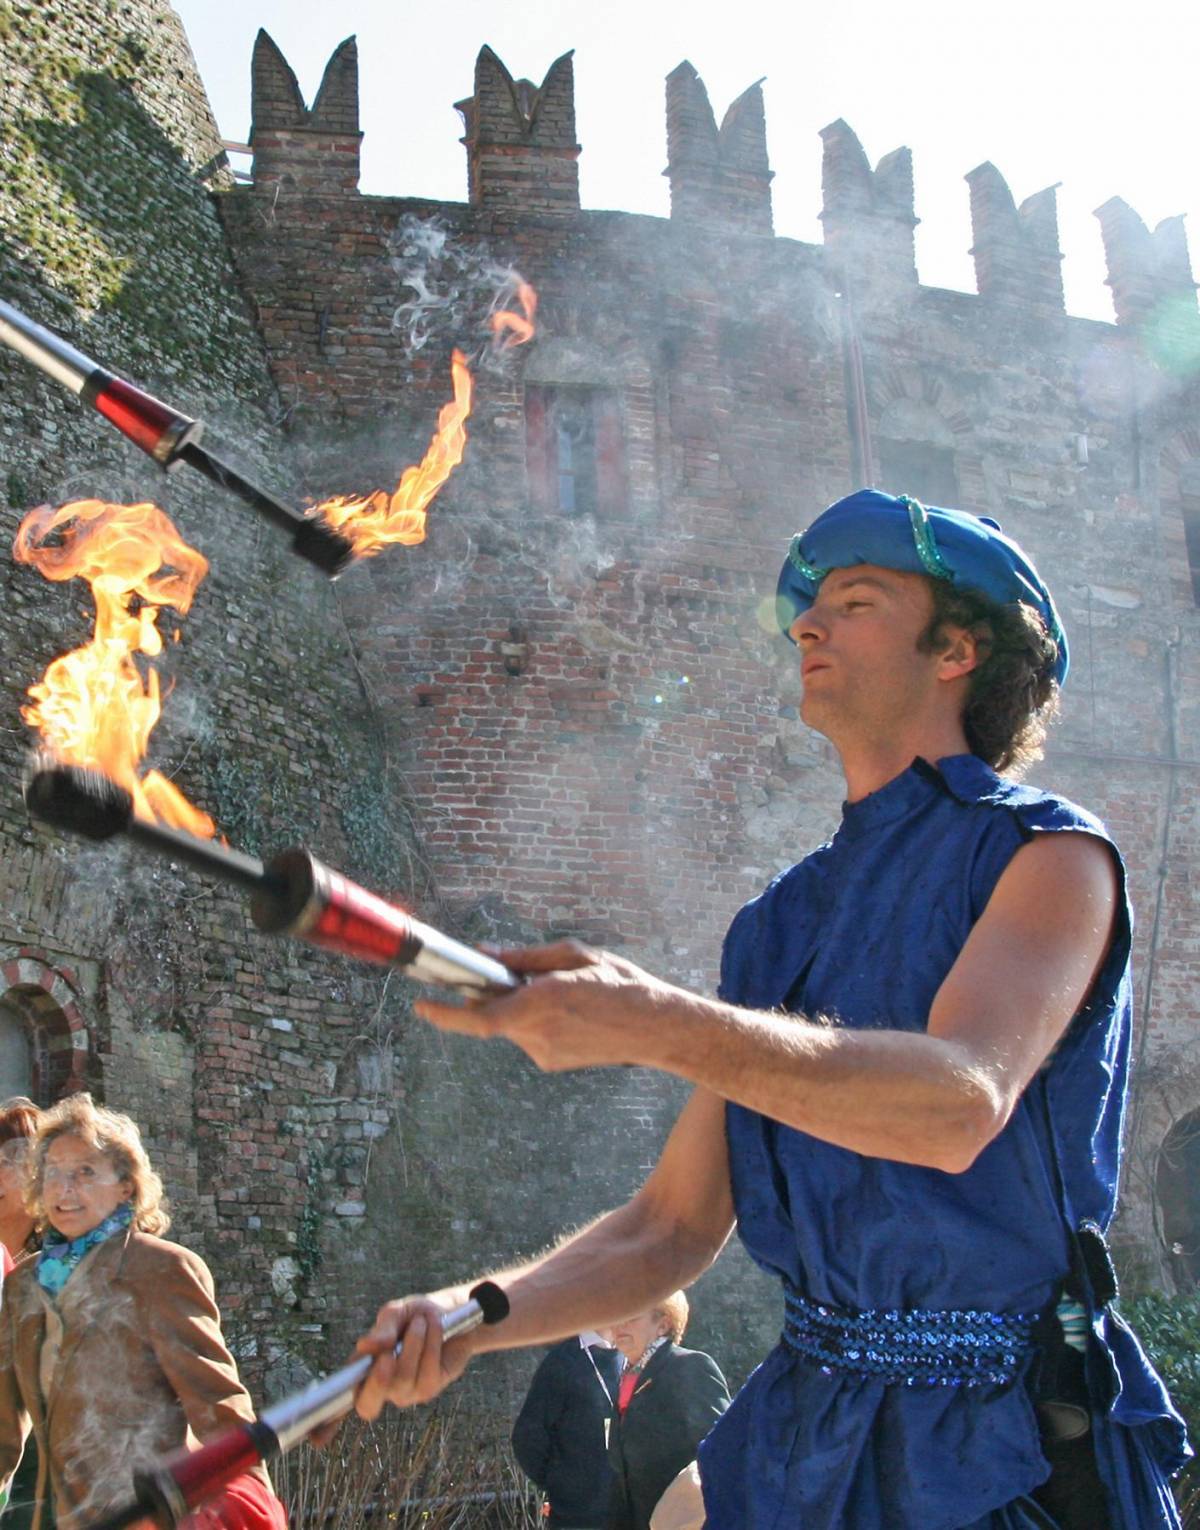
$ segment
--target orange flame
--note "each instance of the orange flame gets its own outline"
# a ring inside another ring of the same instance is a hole
[[[453,399],[440,410],[436,430],[421,462],[405,469],[394,492],[377,491],[363,498],[337,496],[314,507],[312,513],[321,517],[350,542],[357,556],[370,556],[389,544],[415,545],[424,540],[428,505],[463,459],[467,437],[465,422],[471,412],[474,385],[466,357],[456,348],[452,354]],[[506,350],[529,341],[535,333],[536,291],[521,279],[515,289],[523,313],[501,309],[490,316],[489,323],[499,349]]]
[[[130,792],[137,816],[209,838],[216,834],[215,824],[157,770],[141,778],[136,774],[161,711],[159,677],[152,666],[145,680],[134,661],[135,652],[154,657],[162,651],[163,639],[156,622],[163,605],[185,614],[208,569],[207,559],[184,542],[169,518],[152,503],[121,507],[91,500],[34,509],[23,518],[14,541],[14,557],[56,582],[80,576],[90,584],[97,609],[93,641],[52,661],[40,682],[28,689],[33,702],[21,711],[59,761],[99,770]]]
[[[453,399],[440,410],[437,429],[420,464],[406,467],[393,494],[377,491],[364,498],[335,497],[315,507],[315,512],[350,541],[357,555],[370,556],[391,543],[415,545],[425,538],[426,507],[463,458],[467,436],[464,423],[472,408],[473,383],[465,356],[456,349],[452,355]]]

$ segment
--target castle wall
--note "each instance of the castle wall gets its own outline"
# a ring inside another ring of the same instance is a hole
[[[274,179],[268,233],[254,186],[221,198],[222,213],[278,379],[290,381],[298,440],[317,492],[338,485],[347,433],[369,453],[379,422],[433,412],[446,381],[389,316],[406,295],[392,256],[396,231],[413,218],[438,219],[457,241],[515,262],[540,292],[539,337],[502,380],[481,384],[467,461],[432,510],[428,541],[401,558],[381,559],[352,588],[351,628],[380,693],[440,886],[489,914],[615,946],[675,980],[712,988],[723,927],[742,900],[825,835],[835,822],[841,785],[828,750],[797,721],[795,665],[769,619],[773,576],[788,535],[831,499],[864,480],[938,497],[936,488],[888,477],[897,462],[953,478],[953,502],[996,518],[1033,553],[1062,603],[1072,643],[1072,677],[1039,779],[1105,815],[1124,847],[1136,909],[1142,1063],[1161,1057],[1176,1090],[1193,1100],[1197,1083],[1185,1044],[1197,1000],[1187,935],[1197,912],[1185,869],[1197,756],[1189,691],[1197,624],[1182,518],[1198,443],[1187,429],[1196,401],[1196,305],[1171,227],[1149,234],[1124,204],[1101,210],[1120,325],[1065,315],[1053,189],[1017,205],[993,165],[969,174],[979,295],[920,287],[914,264],[911,159],[900,149],[872,169],[846,123],[825,129],[823,246],[770,238],[768,174],[760,139],[717,134],[701,82],[683,65],[667,84],[672,215],[669,221],[529,202],[519,175],[472,188],[468,205],[325,193]],[[581,516],[547,508],[538,478],[535,405],[539,389],[590,388],[617,401],[624,482],[621,494]],[[1136,1116],[1124,1236],[1157,1267],[1147,1183],[1162,1128]],[[461,103],[467,123],[495,105],[494,60],[481,55],[482,104]],[[516,124],[508,147],[534,176],[542,146]]]
[[[280,1392],[307,1367],[336,1364],[383,1299],[544,1243],[563,1217],[591,1215],[629,1192],[654,1150],[647,1138],[671,1116],[677,1091],[645,1078],[534,1088],[531,1067],[510,1050],[485,1056],[412,1020],[410,983],[254,931],[241,895],[123,847],[90,847],[31,826],[18,794],[31,734],[18,714],[25,691],[54,656],[90,636],[91,604],[82,584],[54,585],[5,558],[0,616],[7,680],[0,743],[0,945],[4,1014],[48,1050],[51,1088],[86,1086],[140,1122],[175,1209],[175,1234],[210,1260],[231,1339],[257,1392]],[[0,118],[7,170],[0,187],[0,294],[89,354],[208,424],[207,441],[257,480],[299,505],[302,474],[285,434],[289,388],[271,375],[253,311],[244,300],[211,192],[229,179],[182,30],[166,4],[142,3],[99,18],[91,5],[64,3],[50,24],[35,7],[15,11],[3,39],[7,83]],[[344,623],[352,598],[289,553],[287,540],[186,469],[168,478],[96,416],[6,350],[0,356],[0,482],[6,538],[32,504],[86,497],[161,503],[212,567],[161,668],[173,686],[150,754],[242,850],[267,854],[299,842],[365,884],[419,903],[423,913],[456,928],[459,908],[442,900],[417,837],[378,697],[352,651]],[[562,1206],[560,1167],[589,1132],[596,1118],[639,1123],[581,1177],[576,1200]],[[520,1391],[521,1363],[498,1357],[478,1383],[478,1400]],[[416,439],[401,436],[381,456],[394,475]]]
[[[393,317],[411,296],[396,265],[396,232],[436,218],[454,246],[520,269],[540,293],[538,340],[479,366],[466,460],[431,507],[428,540],[363,563],[332,587],[243,509],[184,473],[169,478],[16,358],[0,354],[6,532],[39,499],[156,497],[213,563],[168,666],[176,682],[153,751],[236,845],[258,853],[296,842],[470,938],[571,934],[616,948],[667,977],[711,990],[724,926],[741,902],[831,831],[842,789],[830,750],[798,722],[796,659],[773,627],[773,580],[788,536],[837,495],[895,470],[953,478],[957,504],[993,516],[1031,549],[1062,603],[1074,654],[1062,721],[1038,777],[1106,815],[1125,849],[1138,916],[1143,1094],[1135,1123],[1125,1238],[1162,1274],[1150,1190],[1158,1142],[1198,1095],[1187,1039],[1196,1003],[1196,616],[1183,519],[1200,492],[1186,264],[1173,229],[1148,233],[1123,203],[1102,209],[1119,325],[1063,314],[1052,192],[1017,207],[992,166],[970,176],[980,296],[920,287],[912,256],[912,171],[904,150],[871,167],[845,123],[826,129],[824,244],[773,239],[760,97],[752,87],[717,124],[690,65],[668,81],[670,220],[580,210],[569,56],[537,92],[485,51],[463,113],[471,200],[463,205],[358,195],[354,50],[341,47],[311,109],[269,39],[255,52],[255,182],[233,187],[178,21],[159,0],[141,0],[101,22],[82,0],[63,0],[50,30],[35,9],[13,9],[0,128],[13,170],[0,186],[0,293],[108,364],[208,422],[211,440],[291,501],[386,487],[420,454],[449,388],[448,346],[474,340],[435,323],[424,347]],[[302,1364],[329,1365],[381,1300],[534,1248],[630,1193],[654,1158],[684,1090],[642,1070],[543,1078],[512,1050],[438,1036],[411,1018],[409,984],[253,932],[239,896],[123,850],[87,849],[30,828],[16,793],[27,739],[18,704],[51,655],[86,637],[83,594],[6,563],[0,617],[10,674],[0,741],[0,959],[11,1005],[52,1036],[63,1079],[85,1083],[141,1120],[178,1209],[177,1232],[212,1262],[231,1330],[255,1385],[279,1391]],[[701,1284],[695,1333],[738,1379],[774,1336],[777,1298],[732,1250]],[[541,399],[585,399],[605,480],[593,509],[553,509]],[[480,1366],[471,1396],[501,1424],[529,1369],[525,1356]]]

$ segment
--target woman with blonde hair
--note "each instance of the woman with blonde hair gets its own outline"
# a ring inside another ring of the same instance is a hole
[[[34,1140],[26,1187],[27,1206],[43,1237],[42,1250],[8,1276],[0,1309],[0,1482],[7,1484],[31,1427],[41,1455],[34,1530],[76,1530],[129,1501],[134,1466],[207,1440],[254,1417],[251,1404],[223,1338],[209,1270],[194,1253],[159,1236],[169,1227],[161,1180],[152,1168],[132,1118],[97,1105],[88,1094],[73,1094],[43,1114]],[[286,1530],[286,1519],[263,1470],[234,1481],[211,1508],[200,1511],[188,1524],[223,1530]]]
[[[607,1522],[608,1530],[649,1530],[652,1515],[669,1486],[695,1459],[698,1445],[730,1403],[728,1388],[719,1367],[709,1355],[679,1346],[689,1318],[689,1303],[683,1291],[676,1291],[652,1308],[612,1326],[613,1341],[628,1363],[619,1385],[616,1413],[611,1423],[608,1461],[616,1478]]]

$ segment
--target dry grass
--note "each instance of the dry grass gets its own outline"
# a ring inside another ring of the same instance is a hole
[[[439,1408],[402,1413],[390,1409],[372,1426],[352,1417],[323,1452],[302,1446],[272,1467],[276,1490],[285,1505],[292,1530],[477,1530],[534,1530],[541,1523],[538,1498],[505,1446],[475,1443],[469,1418],[455,1409]]]

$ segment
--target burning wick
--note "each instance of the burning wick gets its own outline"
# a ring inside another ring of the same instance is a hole
[[[455,348],[451,366],[454,396],[439,412],[437,428],[421,462],[405,469],[393,494],[378,491],[364,498],[335,497],[316,506],[314,512],[348,542],[357,557],[371,556],[389,544],[416,545],[425,539],[426,508],[463,458],[467,437],[464,422],[472,410],[473,382],[466,357]]]
[[[489,323],[502,351],[530,341],[536,331],[534,322],[537,308],[537,293],[526,281],[517,279],[515,295],[523,311],[520,315],[510,310],[501,310],[492,314],[489,319]]]
[[[114,506],[98,501],[78,501],[55,510],[45,505],[26,514],[18,528],[12,552],[17,562],[31,564],[53,582],[83,577],[92,589],[96,610],[92,641],[52,661],[40,682],[28,688],[31,703],[22,707],[22,718],[39,732],[47,748],[63,763],[99,769],[130,795],[135,814],[209,839],[216,834],[215,823],[157,770],[140,779],[137,772],[162,709],[158,673],[152,665],[145,680],[134,659],[136,652],[153,658],[162,652],[163,638],[158,626],[159,611],[168,606],[185,615],[208,568],[207,560],[183,540],[169,518],[154,505]]]
[[[185,462],[219,486],[231,492],[293,535],[293,550],[336,578],[354,558],[368,556],[393,543],[415,545],[425,538],[426,508],[462,460],[467,438],[464,423],[472,409],[473,384],[466,356],[455,348],[451,363],[453,398],[439,413],[437,428],[421,462],[405,469],[394,492],[377,491],[364,497],[333,497],[302,515],[245,478],[236,469],[200,444],[204,426],[113,374],[6,302],[0,302],[0,340],[91,405],[168,472]],[[535,333],[536,292],[524,279],[515,279],[515,298],[522,312],[501,308],[488,321],[499,350],[506,350],[529,341]]]
[[[501,963],[422,922],[328,868],[303,849],[286,850],[266,865],[252,856],[137,817],[131,793],[101,773],[36,759],[23,791],[30,815],[60,830],[104,842],[122,833],[154,853],[182,862],[252,893],[251,917],[265,933],[291,935],[346,956],[399,968],[415,980],[458,990],[467,996],[512,991],[521,980]]]
[[[316,1381],[302,1391],[267,1408],[252,1422],[229,1430],[197,1450],[179,1454],[146,1471],[134,1473],[135,1502],[92,1526],[89,1530],[121,1530],[147,1515],[164,1530],[170,1530],[241,1474],[288,1451],[319,1427],[350,1412],[357,1390],[373,1365],[375,1356],[363,1355],[330,1376]],[[509,1299],[495,1283],[486,1280],[472,1289],[468,1302],[441,1317],[442,1338],[446,1341],[484,1324],[496,1324],[509,1315]]]

